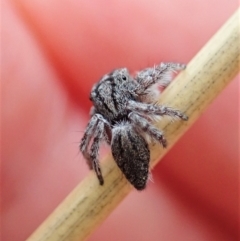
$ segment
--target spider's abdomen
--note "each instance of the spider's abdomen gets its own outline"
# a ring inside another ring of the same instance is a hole
[[[140,134],[136,132],[132,126],[128,123],[123,123],[118,126],[114,127],[113,132],[111,146],[112,154],[118,166],[121,170],[127,179],[137,190],[141,190],[145,188],[148,179],[149,169],[150,153],[147,142],[145,140]]]

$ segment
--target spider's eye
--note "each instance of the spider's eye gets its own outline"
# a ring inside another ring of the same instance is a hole
[[[122,75],[122,80],[127,80],[127,77],[124,75]]]

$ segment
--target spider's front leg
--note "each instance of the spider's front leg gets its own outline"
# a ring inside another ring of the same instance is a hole
[[[80,150],[87,161],[88,165],[89,165],[90,169],[94,169],[99,180],[100,185],[103,185],[104,181],[102,175],[98,159],[99,147],[101,140],[107,136],[106,129],[110,127],[109,123],[104,119],[102,115],[98,114],[94,114],[90,120],[80,144]],[[91,140],[93,138],[90,150],[89,152],[88,149]]]
[[[146,94],[146,90],[150,88],[153,85],[157,83],[161,86],[165,87],[169,85],[172,79],[172,73],[175,72],[182,70],[186,68],[186,64],[174,63],[162,63],[152,68],[148,68],[138,72],[135,78],[136,80],[139,84],[138,88],[136,90],[136,94],[141,95]]]

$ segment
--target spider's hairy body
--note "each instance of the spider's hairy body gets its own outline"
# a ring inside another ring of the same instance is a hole
[[[125,123],[125,124],[118,126],[113,129],[112,148],[112,154],[117,163],[117,164],[124,174],[129,181],[129,182],[133,184],[136,189],[141,190],[145,188],[148,178],[149,170],[150,152],[146,140],[137,132],[133,128],[130,123]]]
[[[168,144],[161,131],[154,127],[152,123],[155,117],[160,116],[167,115],[187,120],[187,116],[180,112],[169,107],[153,104],[154,96],[152,89],[153,85],[158,84],[165,87],[170,83],[170,76],[171,72],[185,68],[185,65],[173,63],[166,64],[161,64],[155,68],[150,68],[140,71],[135,78],[131,76],[126,68],[116,70],[104,76],[99,82],[94,85],[90,94],[90,99],[93,103],[90,120],[80,144],[80,148],[90,167],[94,169],[101,185],[104,183],[98,159],[99,143],[104,140],[111,145],[112,154],[118,166],[128,180],[137,190],[145,189],[149,174],[150,153],[146,136],[160,143],[164,148]],[[92,140],[92,143],[89,151],[90,141]]]
[[[129,100],[137,100],[131,92],[131,89],[137,88],[137,82],[130,78],[123,80],[120,78],[123,76],[129,76],[127,69],[121,69],[112,72],[108,75],[104,76],[101,81],[94,86],[91,92],[90,97],[94,104],[95,109],[104,116],[104,118],[108,120],[111,124],[115,124],[117,122],[127,118],[129,111],[126,107]]]

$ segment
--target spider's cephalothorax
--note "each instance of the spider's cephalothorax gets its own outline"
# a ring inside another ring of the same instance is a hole
[[[153,126],[152,122],[156,117],[165,115],[180,118],[184,120],[188,119],[186,115],[179,111],[169,107],[154,104],[158,97],[156,84],[165,87],[170,83],[172,72],[184,69],[186,65],[175,63],[163,63],[153,68],[148,68],[138,72],[135,78],[131,77],[126,68],[116,70],[106,75],[97,83],[93,87],[90,96],[90,100],[94,103],[91,112],[91,117],[80,144],[80,149],[87,161],[90,168],[94,169],[101,185],[104,183],[98,159],[99,144],[103,140],[111,145],[112,154],[117,164],[127,179],[137,190],[141,190],[145,188],[149,175],[149,169],[150,153],[148,145],[148,140],[154,140],[161,143],[164,148],[167,144],[162,132]]]

